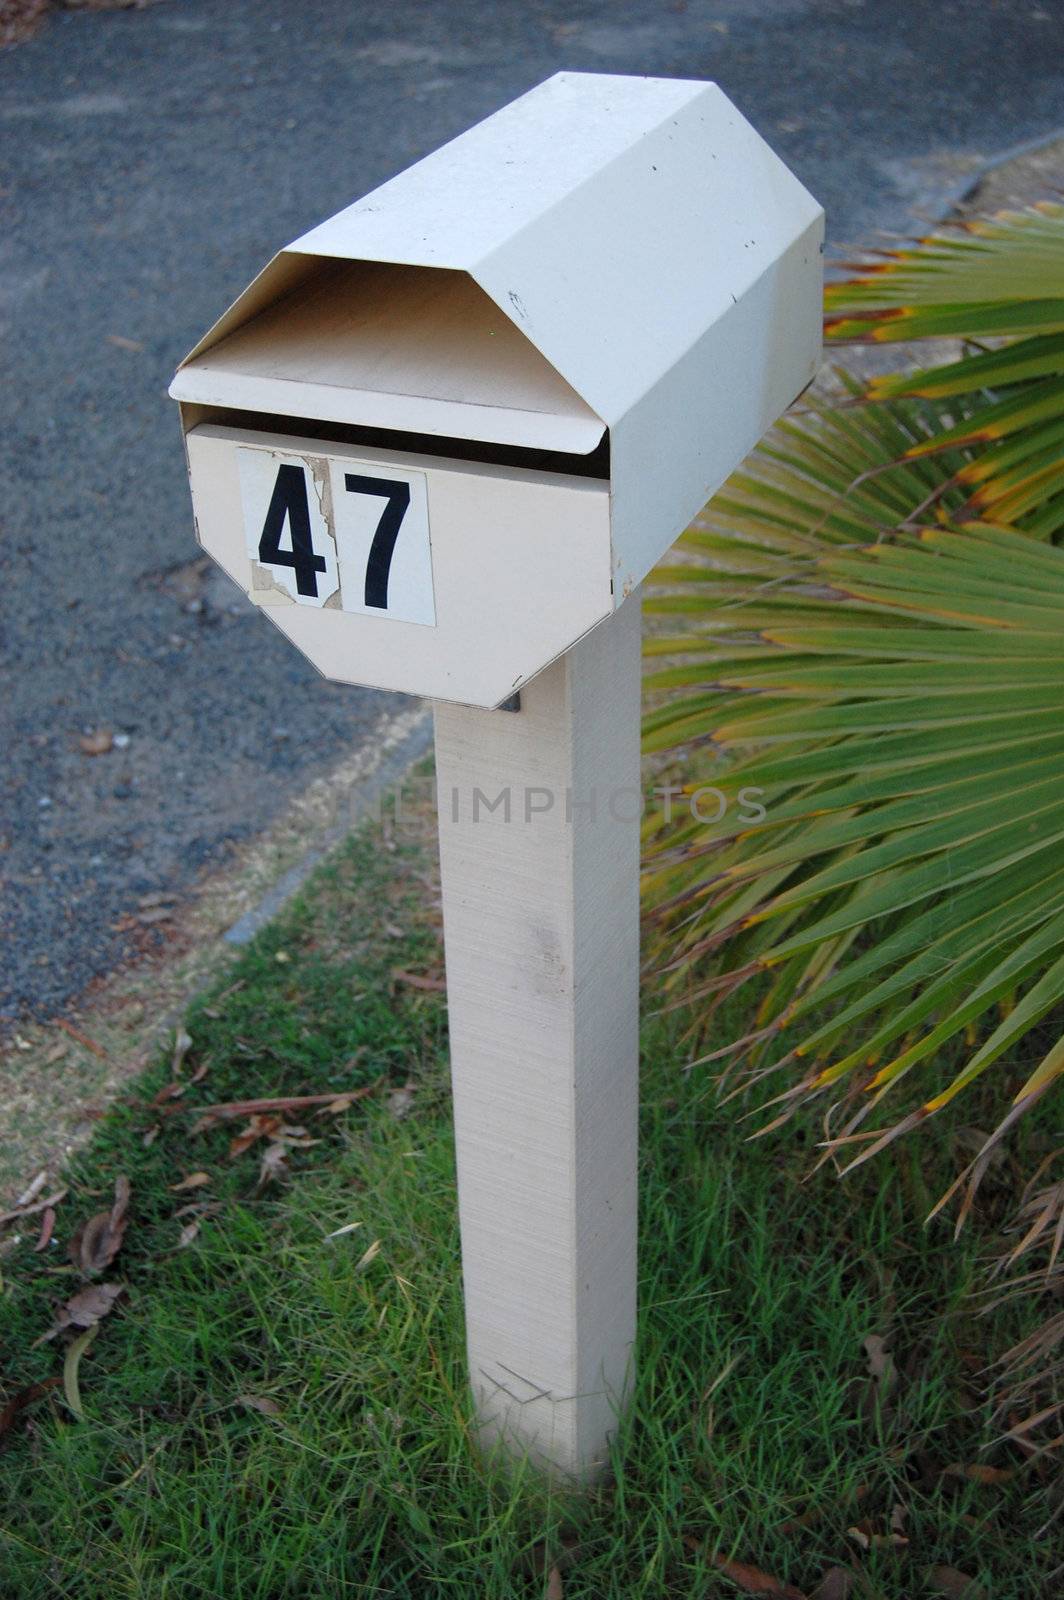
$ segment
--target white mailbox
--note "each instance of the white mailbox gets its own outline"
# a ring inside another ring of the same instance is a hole
[[[819,350],[822,210],[714,84],[561,73],[288,246],[273,260],[181,365],[170,391],[181,403],[199,542],[327,677],[487,707],[498,705],[623,602],[706,500],[813,375]]]
[[[822,211],[714,84],[561,73],[280,252],[176,373],[199,541],[327,677],[434,697],[446,963],[468,1357],[480,1435],[583,1482],[600,1472],[631,1381],[636,1301],[640,628],[636,587],[713,491],[814,375],[819,353]]]

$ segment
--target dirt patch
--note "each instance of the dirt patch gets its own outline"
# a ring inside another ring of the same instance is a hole
[[[292,801],[271,828],[238,851],[226,869],[202,880],[188,903],[170,906],[163,896],[131,913],[144,919],[144,954],[95,985],[56,1022],[19,1027],[0,1049],[0,1196],[15,1193],[37,1170],[55,1168],[89,1134],[100,1112],[144,1066],[172,1032],[192,996],[232,964],[239,947],[225,940],[226,931],[253,910],[284,876],[295,872],[308,855],[340,837],[358,820],[359,795],[376,770],[409,741],[416,742],[426,715],[417,703],[397,716],[383,718],[380,727],[359,751]]]

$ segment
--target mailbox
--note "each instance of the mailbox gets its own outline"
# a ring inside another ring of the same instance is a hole
[[[638,1059],[640,579],[815,372],[819,352],[822,211],[713,84],[561,73],[283,250],[187,358],[176,375],[199,541],[327,678],[433,697],[449,1024],[469,1371],[481,1442],[527,1453],[544,1467],[582,1482],[600,1473],[630,1384],[635,1322]]]
[[[180,403],[199,542],[327,678],[484,707],[498,706],[621,605],[712,493],[814,374],[819,352],[822,210],[714,84],[561,73],[283,249],[180,365],[170,392]]]

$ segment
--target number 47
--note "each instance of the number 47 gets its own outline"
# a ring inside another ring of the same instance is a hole
[[[258,558],[263,565],[292,569],[299,596],[318,598],[318,575],[327,572],[326,558],[314,549],[305,467],[290,463],[280,463],[259,541]],[[387,611],[389,577],[397,538],[411,501],[410,483],[347,472],[343,473],[346,492],[385,500],[371,542],[364,577],[364,605]],[[281,543],[286,521],[290,532],[290,548],[285,549]]]

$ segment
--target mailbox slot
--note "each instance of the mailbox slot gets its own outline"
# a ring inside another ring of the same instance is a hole
[[[598,446],[586,455],[575,455],[561,451],[501,444],[422,433],[411,433],[339,423],[308,423],[306,418],[237,410],[219,406],[185,407],[188,426],[208,422],[246,431],[273,434],[282,433],[291,437],[444,458],[453,461],[475,462],[605,481],[610,477],[609,431],[605,431]]]

